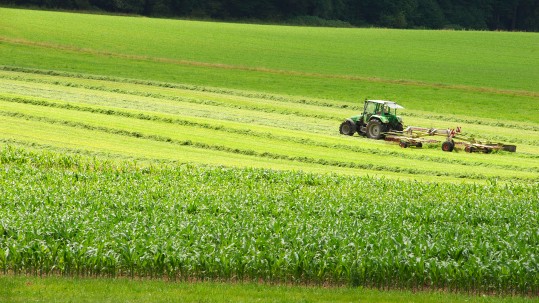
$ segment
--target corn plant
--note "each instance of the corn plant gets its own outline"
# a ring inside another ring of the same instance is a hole
[[[114,162],[70,154],[31,151],[6,146],[0,152],[0,268],[5,273],[42,275],[159,277],[184,280],[250,280],[285,283],[330,284],[390,288],[422,289],[427,288],[474,292],[511,292],[539,294],[539,184],[502,183],[492,180],[484,184],[441,184],[336,175],[317,175],[298,172],[278,172],[270,170],[159,164],[144,166],[129,162]]]

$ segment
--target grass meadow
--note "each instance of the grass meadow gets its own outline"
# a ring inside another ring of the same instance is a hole
[[[272,302],[354,302],[358,301],[396,303],[404,302],[433,303],[475,302],[480,303],[516,302],[520,303],[533,302],[531,298],[476,296],[439,292],[433,293],[427,293],[407,291],[383,291],[360,288],[330,288],[307,286],[275,285],[262,285],[255,283],[247,283],[243,284],[215,282],[185,283],[170,283],[166,281],[152,280],[110,279],[94,279],[55,277],[44,279],[33,277],[0,277],[0,285],[5,285],[4,290],[0,289],[0,297],[6,303],[31,301],[36,302],[134,302],[202,302]]]
[[[382,98],[401,101],[411,109],[429,111],[442,114],[462,114],[499,119],[507,117],[517,120],[538,122],[535,103],[538,96],[537,81],[538,77],[537,33],[471,32],[447,31],[406,31],[379,29],[343,29],[231,24],[126,17],[102,16],[2,9],[2,58],[0,64],[170,82],[274,93],[316,98],[359,102],[365,98]]]
[[[6,276],[133,277],[185,281],[257,282],[394,289],[539,296],[538,228],[539,176],[539,40],[536,33],[317,28],[237,24],[35,11],[0,8],[0,243],[0,268]],[[517,153],[468,154],[461,150],[444,153],[437,144],[404,149],[393,143],[339,135],[338,126],[344,119],[360,112],[364,98],[391,99],[407,108],[400,112],[406,125],[442,128],[462,127],[464,133],[482,140],[517,145]]]

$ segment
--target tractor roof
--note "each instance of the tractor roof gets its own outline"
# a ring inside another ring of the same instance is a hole
[[[399,109],[403,109],[405,108],[392,101],[382,100],[365,100],[368,102],[378,103],[387,105],[390,108]]]

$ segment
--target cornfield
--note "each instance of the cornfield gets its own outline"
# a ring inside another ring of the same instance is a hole
[[[175,280],[212,280],[345,285],[383,288],[436,289],[472,292],[539,294],[539,184],[502,183],[492,179],[485,184],[441,184],[380,178],[309,174],[300,172],[166,164],[139,164],[128,161],[110,161],[66,153],[35,151],[7,146],[0,150],[0,271],[15,274],[165,278]]]

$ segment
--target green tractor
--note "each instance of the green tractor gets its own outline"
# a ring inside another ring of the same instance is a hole
[[[392,101],[378,100],[365,100],[363,113],[347,119],[341,123],[339,130],[341,134],[352,136],[356,132],[360,135],[365,135],[369,138],[374,139],[380,139],[384,137],[384,133],[392,131],[403,131],[402,118],[396,115],[397,109],[403,109],[403,107]]]

